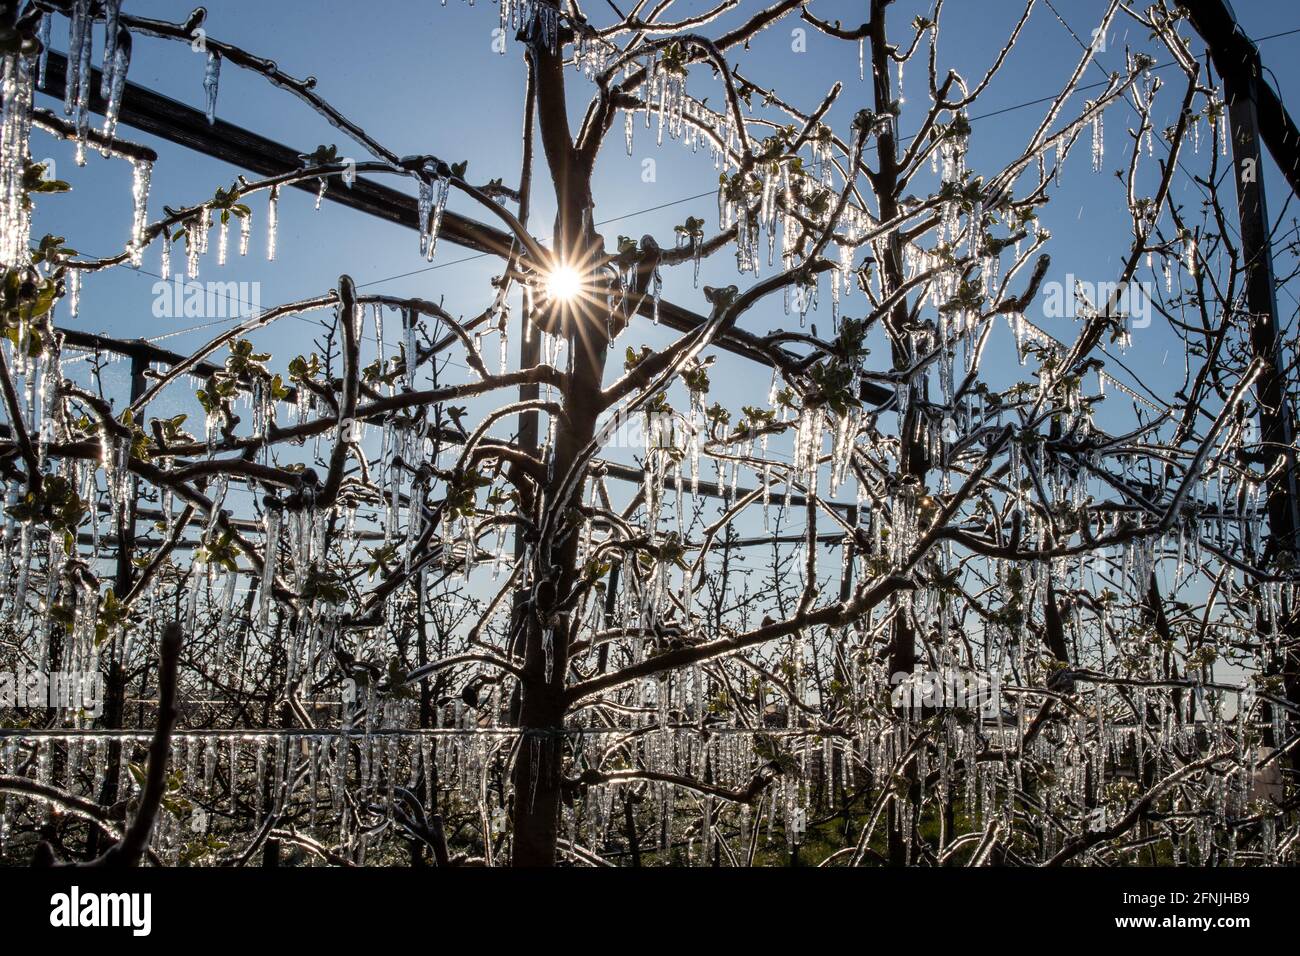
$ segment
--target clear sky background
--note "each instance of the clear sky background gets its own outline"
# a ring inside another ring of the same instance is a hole
[[[272,59],[292,75],[318,77],[318,92],[398,153],[433,153],[450,162],[469,160],[469,180],[518,179],[523,81],[522,47],[510,39],[505,56],[492,50],[499,11],[491,2],[408,0],[369,3],[220,0],[208,4],[208,34]],[[432,265],[419,256],[415,233],[326,202],[318,213],[308,193],[288,189],[281,197],[277,262],[265,258],[266,196],[255,196],[251,254],[217,268],[214,241],[198,278],[260,282],[262,307],[325,292],[346,271],[366,290],[444,300],[452,313],[475,314],[487,305],[500,262],[442,242]],[[666,139],[662,148],[639,122],[633,156],[625,155],[621,122],[611,135],[596,174],[596,217],[611,249],[618,235],[654,234],[665,246],[673,242],[672,226],[695,214],[717,229],[716,172],[709,157]],[[1085,132],[1041,221],[1053,231],[1051,279],[1111,280],[1130,244],[1123,186],[1115,177],[1135,114],[1121,103],[1106,111],[1106,174],[1091,172]],[[1003,71],[975,106],[969,165],[986,176],[1018,153],[1049,104],[1022,105],[1057,93],[1078,60],[1080,45],[1042,0]],[[842,133],[855,112],[870,104],[870,85],[860,81],[854,46],[825,38],[790,15],[733,58],[758,83],[775,83],[786,100],[810,111],[838,79],[846,87],[829,120]],[[56,233],[87,254],[120,252],[131,229],[130,167],[91,152],[86,168],[74,166],[71,148],[34,132],[33,154],[53,156],[75,194],[40,199],[33,234]],[[124,337],[147,337],[180,352],[194,348],[220,328],[192,318],[155,319],[151,310],[160,257],[155,243],[138,272],[125,267],[86,279],[77,318],[60,305],[59,324]],[[341,155],[363,156],[357,147],[296,98],[226,63],[217,108],[219,117],[308,152],[319,144],[338,144]],[[1020,14],[1020,0],[950,0],[944,12],[939,61],[974,83],[983,75]],[[243,171],[123,127],[121,135],[157,149],[149,216],[206,198]],[[204,57],[179,43],[136,37],[130,79],[201,109]],[[1138,331],[1124,360],[1132,372],[1107,364],[1120,379],[1167,396],[1181,383],[1181,352],[1159,318],[1151,329]],[[732,407],[766,402],[769,372],[741,359],[723,359],[714,375],[715,398]],[[1262,37],[1300,28],[1300,7],[1274,0],[1236,0],[1236,13],[1250,36]],[[1286,101],[1300,88],[1300,32],[1260,42],[1270,78]],[[280,370],[294,354],[308,350],[312,326],[289,318],[258,336]],[[927,104],[923,55],[906,69],[901,132],[915,130]],[[1147,38],[1120,14],[1099,60],[1106,71],[1122,69],[1124,44],[1150,50]],[[1052,0],[1067,25],[1085,41],[1105,6],[1102,0]],[[1000,331],[988,360],[988,376],[1003,386],[1028,374],[1016,365],[1009,335]],[[742,327],[757,333],[798,325],[776,296],[744,317]],[[700,312],[708,310],[686,267],[666,277],[665,297]],[[929,12],[930,3],[900,0],[890,8],[891,38],[900,45],[910,41],[912,17]],[[182,21],[192,5],[172,0],[126,0],[128,13]],[[865,3],[815,0],[810,7],[819,17],[855,25],[864,18]],[[532,231],[546,236],[554,212],[540,160]],[[700,284],[740,284],[730,251],[706,263]],[[663,344],[670,333],[641,324],[626,332],[615,347]],[[705,68],[693,73],[689,89],[717,106],[723,97]],[[594,86],[570,70],[571,110],[579,118]],[[1029,313],[1062,339],[1074,335],[1076,320],[1041,318],[1041,296]],[[1202,196],[1186,176],[1178,176],[1172,199],[1195,210]],[[1271,213],[1282,212],[1288,193],[1270,166],[1267,172]],[[742,0],[740,8],[706,31],[713,35],[755,12],[755,0]],[[1172,110],[1182,92],[1179,73],[1166,68],[1165,107]],[[156,416],[191,406],[179,392],[150,409]],[[1296,299],[1286,292],[1279,297],[1286,327],[1293,333]],[[674,19],[709,8],[710,3],[683,0],[674,9]],[[602,26],[611,15],[601,2],[588,0],[589,15]],[[1202,167],[1210,135],[1203,124],[1200,156],[1189,156],[1188,166]],[[480,219],[482,211],[453,195],[452,207]],[[848,315],[863,314],[865,300],[858,294],[844,305]],[[54,46],[66,50],[66,21],[58,20]],[[821,324],[829,329],[829,290],[823,285]],[[642,160],[656,160],[655,181],[644,182]],[[798,29],[806,31],[806,53],[793,50]],[[1084,91],[1071,100],[1071,114],[1095,91]],[[414,192],[404,179],[383,176],[383,182]],[[877,348],[874,367],[884,368],[887,353]],[[1094,66],[1086,82],[1105,79]]]

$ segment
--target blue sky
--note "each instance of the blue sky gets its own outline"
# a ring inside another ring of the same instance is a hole
[[[451,162],[468,160],[471,181],[518,180],[523,70],[520,46],[512,40],[504,57],[493,51],[496,4],[410,0],[362,5],[344,2],[276,3],[223,0],[209,5],[208,33],[275,60],[288,73],[318,77],[318,92],[398,153],[432,152]],[[311,195],[291,189],[281,199],[277,262],[265,262],[265,197],[255,197],[251,255],[219,270],[213,252],[205,258],[199,278],[260,282],[263,307],[325,291],[346,271],[366,290],[443,300],[453,313],[475,313],[485,307],[499,263],[442,242],[432,268],[419,256],[415,234],[330,204],[315,212]],[[597,219],[611,248],[620,233],[672,242],[672,226],[695,214],[716,228],[716,173],[708,156],[667,140],[657,149],[651,132],[638,125],[634,155],[625,155],[621,128],[612,135],[596,174]],[[1051,278],[1112,279],[1129,245],[1122,185],[1113,177],[1133,114],[1119,104],[1106,113],[1106,176],[1090,171],[1085,133],[1042,220],[1053,232]],[[1078,43],[1042,1],[1005,68],[976,105],[969,164],[986,175],[1015,154],[1042,116],[1047,104],[1013,107],[1057,92],[1079,57]],[[790,16],[737,56],[746,74],[804,109],[813,108],[837,79],[846,89],[828,119],[841,132],[858,109],[869,104],[869,84],[859,81],[856,49],[806,29],[806,52],[794,52],[794,30],[807,27]],[[130,226],[130,169],[91,152],[86,168],[74,166],[70,148],[36,133],[32,153],[52,156],[76,193],[41,200],[32,232],[61,234],[86,254],[120,251]],[[155,243],[138,273],[126,268],[86,279],[79,316],[58,315],[61,324],[126,337],[150,337],[180,352],[195,347],[215,330],[186,331],[204,320],[154,318],[151,310],[160,257]],[[335,142],[344,155],[361,155],[359,149],[299,101],[255,76],[225,65],[217,111],[220,117],[304,150]],[[1020,0],[951,0],[945,11],[939,63],[977,81],[1020,14]],[[158,149],[149,216],[208,197],[241,170],[123,128],[122,135]],[[130,79],[201,108],[204,59],[182,44],[137,37]],[[1157,321],[1123,358],[1136,376],[1111,366],[1116,375],[1167,395],[1182,381],[1177,341]],[[716,398],[733,407],[765,401],[770,373],[743,360],[723,359],[714,375]],[[1239,0],[1236,11],[1247,32],[1256,37],[1300,27],[1300,11],[1266,0]],[[1296,34],[1261,43],[1262,54],[1285,101],[1299,87]],[[310,325],[287,319],[258,337],[281,365],[309,347]],[[925,105],[923,57],[907,68],[902,132],[914,130]],[[1085,40],[1105,5],[1100,0],[1056,0],[1055,8]],[[1144,49],[1147,40],[1119,16],[1100,60],[1107,70],[1120,68],[1125,43]],[[707,309],[686,268],[666,277],[665,297],[701,312]],[[775,297],[741,322],[754,333],[797,324]],[[996,381],[1023,377],[1004,333],[989,352],[988,373]],[[900,0],[890,8],[891,36],[900,44],[911,38],[910,21],[930,4]],[[126,0],[127,12],[180,21],[191,5],[161,0]],[[724,252],[705,265],[701,284],[738,283],[732,255]],[[857,24],[863,3],[821,1],[810,6],[822,18]],[[542,180],[533,217],[534,231],[544,235],[554,212]],[[641,327],[628,331],[617,345],[663,344],[666,330]],[[571,108],[579,117],[593,87],[570,71]],[[722,94],[701,70],[689,88],[717,105]],[[1172,197],[1194,209],[1201,195],[1180,175]],[[1270,209],[1276,217],[1287,192],[1269,168]],[[744,0],[712,33],[752,13],[758,4]],[[1068,338],[1074,319],[1043,320],[1049,331]],[[1165,70],[1167,108],[1177,96],[1177,71]],[[153,414],[169,412],[186,402],[178,395],[160,401]],[[704,10],[709,3],[679,2],[674,17]],[[57,22],[54,46],[66,48],[66,23]],[[1289,323],[1296,301],[1286,293],[1279,298]],[[644,182],[642,162],[655,159],[655,180]],[[588,4],[597,23],[608,22],[603,6]],[[862,314],[859,295],[845,304],[848,314]],[[453,197],[453,207],[476,217],[480,212]],[[1070,101],[1076,111],[1088,92]]]

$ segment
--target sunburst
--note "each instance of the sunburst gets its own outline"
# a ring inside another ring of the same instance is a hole
[[[545,291],[551,301],[562,304],[571,302],[583,293],[584,286],[582,274],[570,264],[560,264],[548,273],[545,280]]]

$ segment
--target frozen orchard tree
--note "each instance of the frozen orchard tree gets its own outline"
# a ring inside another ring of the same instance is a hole
[[[104,711],[62,710],[54,723],[0,737],[3,853],[29,853],[45,804],[114,803],[145,779],[143,746],[157,736],[147,709],[158,634],[180,624],[179,721],[159,749],[184,800],[162,801],[148,851],[161,863],[244,863],[271,837],[328,862],[387,862],[411,852],[447,864],[638,862],[746,865],[783,860],[815,837],[829,864],[1295,863],[1297,656],[1293,341],[1263,353],[1235,290],[1246,263],[1221,221],[1233,178],[1218,174],[1225,107],[1173,8],[1106,4],[1094,36],[1125,27],[1146,46],[1120,55],[1080,45],[1072,72],[1001,167],[982,168],[978,108],[1037,9],[1012,11],[984,75],[945,67],[942,2],[906,23],[907,4],[872,0],[860,26],[820,18],[816,3],[788,0],[672,16],[669,2],[631,17],[544,0],[501,0],[495,13],[508,56],[524,61],[522,160],[473,174],[447,141],[402,156],[329,103],[322,88],[206,31],[201,10],[182,22],[140,18],[117,3],[37,1],[3,5],[3,146],[0,152],[4,524],[0,538],[3,660],[104,675]],[[501,266],[474,313],[359,288],[348,275],[224,327],[186,356],[98,339],[59,326],[84,278],[184,246],[186,274],[225,263],[233,219],[242,256],[264,208],[272,260],[283,187],[306,186],[322,200],[382,177],[410,184],[411,254],[431,261],[449,241],[487,251]],[[212,122],[221,71],[244,70],[292,94],[351,140],[320,147],[277,175],[201,185],[183,206],[148,209],[153,153],[120,137],[132,44],[191,43],[201,29],[206,56],[195,69]],[[133,215],[120,253],[96,259],[31,230],[45,204],[79,202],[31,161],[39,135],[91,145],[128,166]],[[668,235],[602,235],[597,160],[639,148],[688,151],[715,195]],[[1033,308],[1052,266],[1078,252],[1047,231],[1055,182],[1110,159],[1121,175],[1094,180],[1132,220],[1112,241],[1106,283],[1069,290],[1075,322],[1045,327]],[[1126,371],[1123,291],[1159,273],[1157,313],[1181,344],[1184,376],[1164,393]],[[860,66],[814,99],[782,89],[782,65],[744,56],[752,41],[791,25]],[[61,112],[35,106],[53,31],[68,27]],[[262,350],[259,333],[290,318],[315,321],[318,335],[294,357]],[[106,20],[104,128],[89,123],[93,35]],[[1194,171],[1209,199],[1198,212],[1173,202],[1171,182]],[[112,355],[135,361],[137,389],[108,399]],[[92,854],[106,837],[68,818],[62,846]],[[553,224],[530,215],[543,192],[557,200]],[[165,396],[193,413],[158,417]]]

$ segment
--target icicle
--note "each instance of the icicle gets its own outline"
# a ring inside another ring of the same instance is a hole
[[[267,763],[267,737],[259,736],[256,741],[255,748],[255,819],[260,821],[264,811],[265,790]]]
[[[218,94],[221,63],[220,54],[215,50],[209,50],[202,84],[206,97],[206,119],[210,125],[214,123]]]
[[[551,682],[553,674],[554,656],[554,633],[552,628],[546,627],[542,636],[544,656],[544,681],[548,684]]]
[[[240,219],[240,229],[239,256],[246,256],[248,251],[251,232],[251,215],[246,215]]]
[[[28,160],[32,107],[32,85],[28,59],[20,55],[11,55],[3,57],[3,118],[0,122],[0,263],[11,267],[27,263],[29,257],[30,212],[23,184]]]
[[[185,225],[186,263],[186,278],[193,280],[198,278],[199,272],[199,263],[202,247],[200,238],[203,232],[203,213],[195,213]]]
[[[228,216],[222,216],[219,223],[218,248],[218,265],[222,266],[226,265],[228,256],[228,232],[229,220]]]
[[[37,38],[41,45],[41,52],[38,59],[36,81],[37,88],[44,90],[49,51],[51,43],[52,22],[53,16],[49,13],[42,13],[37,31]]]
[[[432,183],[421,176],[419,187],[418,202],[418,211],[420,230],[419,247],[420,253],[430,262],[434,257],[441,221],[447,200],[450,184],[449,178],[436,171],[433,163],[425,163],[425,175],[433,175]]]
[[[69,271],[68,278],[68,287],[70,314],[74,317],[78,316],[82,277],[82,272],[79,268]]]
[[[103,135],[106,141],[101,147],[101,154],[106,157],[110,155],[111,150],[109,144],[115,134],[131,56],[132,43],[130,34],[123,29],[110,55],[106,48],[103,80],[105,104]]]
[[[209,237],[212,224],[212,208],[205,205],[202,209],[197,226],[198,230],[198,251],[200,255],[204,255],[208,253]]]
[[[232,814],[236,809],[236,803],[238,792],[238,778],[239,738],[232,736],[230,740],[229,753],[229,804]]]
[[[132,236],[130,244],[130,264],[137,269],[142,265],[146,229],[148,224],[147,205],[151,182],[152,163],[146,160],[132,159],[133,176],[132,185],[133,213]]]
[[[503,311],[500,324],[498,329],[499,349],[499,374],[503,375],[506,374],[508,367],[508,333],[506,319],[506,315]]]
[[[267,217],[267,255],[268,261],[274,261],[276,253],[278,225],[278,210],[279,188],[278,184],[272,187],[268,198]],[[241,255],[244,253],[241,246]]]
[[[406,389],[414,390],[416,370],[418,362],[417,324],[417,315],[412,309],[405,312],[403,324],[404,338],[404,368]]]
[[[105,29],[105,42],[100,94],[102,98],[108,99],[113,77],[111,73],[114,64],[119,42],[119,22],[122,0],[104,0],[103,7],[103,13]]]
[[[278,561],[280,536],[281,512],[280,507],[268,507],[265,520],[266,530],[263,558],[263,569],[259,596],[258,615],[259,627],[265,631],[268,624],[270,611],[274,603],[273,591]]]
[[[1104,150],[1104,139],[1103,110],[1098,108],[1092,121],[1092,168],[1094,172],[1101,172],[1103,168]]]
[[[75,0],[69,20],[69,36],[64,106],[65,114],[73,116],[76,133],[76,145],[75,160],[78,166],[85,166],[85,148],[89,127],[89,112],[91,69],[93,42],[93,20],[90,0]]]
[[[660,307],[662,287],[662,278],[658,268],[655,268],[651,280],[653,310],[652,308],[652,320],[654,325],[658,325],[660,316]]]

